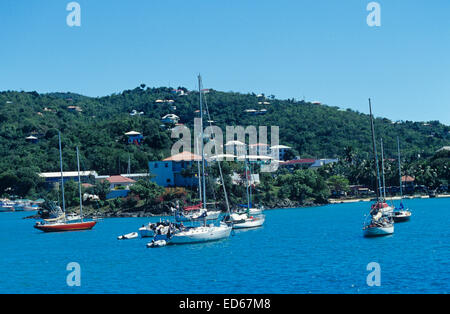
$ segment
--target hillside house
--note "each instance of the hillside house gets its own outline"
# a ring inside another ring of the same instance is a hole
[[[161,119],[162,122],[168,124],[176,124],[178,123],[180,119],[177,115],[173,114],[168,114],[164,116]]]
[[[143,136],[140,132],[132,131],[125,133],[125,137],[126,135],[128,139],[128,144],[133,144],[140,145],[144,137]]]

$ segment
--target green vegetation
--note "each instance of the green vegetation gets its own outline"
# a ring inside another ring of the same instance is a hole
[[[131,172],[147,172],[149,160],[161,160],[169,155],[172,142],[169,129],[161,124],[160,117],[173,112],[181,118],[180,122],[192,127],[198,104],[198,92],[193,92],[180,96],[172,93],[170,88],[147,88],[143,84],[137,88],[108,96],[95,98],[69,93],[39,94],[35,92],[22,92],[8,91],[0,93],[0,196],[14,195],[31,198],[57,196],[46,190],[37,172],[59,171],[58,138],[58,129],[62,134],[64,170],[76,170],[75,145],[80,147],[82,170],[94,170],[101,174],[113,175],[126,172],[128,159],[131,155]],[[301,203],[310,202],[324,202],[333,190],[346,191],[348,184],[363,184],[373,187],[373,164],[371,160],[370,131],[367,115],[351,110],[343,111],[336,107],[318,105],[292,99],[279,100],[272,96],[264,99],[253,94],[243,94],[210,90],[206,97],[211,115],[218,126],[225,130],[225,125],[250,125],[269,126],[276,125],[280,127],[280,144],[292,146],[294,154],[304,158],[340,158],[340,162],[323,168],[318,171],[300,170],[290,174],[284,171],[272,175],[261,174],[262,182],[255,193],[256,200],[268,203],[274,200],[288,198]],[[448,152],[435,153],[437,149],[449,144],[450,127],[433,120],[427,123],[406,121],[395,123],[385,118],[378,118],[374,121],[378,137],[384,137],[386,158],[396,158],[396,136],[401,138],[404,174],[416,177],[417,182],[433,188],[449,182],[449,159]],[[133,194],[149,201],[163,191],[141,182],[133,190]],[[231,193],[230,199],[233,204],[241,203],[245,193],[245,186],[233,185],[227,175],[225,184]],[[144,134],[144,140],[141,146],[127,144],[124,133],[133,130]],[[390,185],[398,185],[395,161],[386,161],[387,180]],[[108,189],[107,184],[97,184],[91,192],[98,195],[104,200]],[[76,205],[78,195],[70,184],[66,189],[70,205]],[[220,184],[209,188],[208,193],[213,193],[223,202]],[[224,164],[224,173],[230,174],[233,170],[242,170],[241,165]],[[255,115],[245,113],[246,109],[267,109],[267,114]],[[188,191],[182,195],[188,201],[195,200],[197,191]],[[26,137],[33,134],[39,138],[36,144],[25,141]],[[128,114],[134,109],[145,114],[132,116]],[[217,174],[217,169],[211,169],[212,174]],[[168,199],[174,196],[164,195]]]

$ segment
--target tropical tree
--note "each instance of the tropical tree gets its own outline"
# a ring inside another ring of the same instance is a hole
[[[161,195],[164,191],[164,188],[158,185],[154,182],[149,180],[142,179],[138,181],[132,186],[130,188],[131,193],[138,196],[145,201],[145,204],[148,205],[155,201],[157,197]]]
[[[330,177],[327,181],[327,183],[329,187],[332,191],[337,193],[350,191],[349,190],[349,180],[343,176],[339,175],[335,175]]]

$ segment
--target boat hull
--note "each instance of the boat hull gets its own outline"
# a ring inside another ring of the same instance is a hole
[[[250,215],[254,215],[261,214],[263,213],[263,209],[259,208],[250,208],[249,212],[248,212]],[[247,213],[247,210],[242,210],[244,211],[239,211],[238,214],[245,214]]]
[[[363,233],[365,237],[374,237],[390,235],[394,233],[394,225],[390,226],[384,227],[372,227],[363,229]]]
[[[247,219],[243,222],[236,223],[234,224],[233,222],[233,229],[237,229],[254,228],[262,226],[264,224],[265,218],[264,216],[260,217],[256,217]]]
[[[401,222],[405,222],[409,221],[411,217],[411,213],[407,212],[407,213],[394,214],[393,217],[394,222],[398,223]]]
[[[154,234],[154,230],[153,230],[145,227],[141,227],[140,229],[139,227],[139,233],[141,237],[141,238],[154,237],[155,233]]]
[[[217,220],[221,213],[220,211],[208,211],[206,217],[201,217],[197,218],[196,216],[192,215],[177,215],[175,216],[175,220],[178,222],[199,221],[203,221],[205,219],[208,221],[213,220]]]
[[[88,221],[90,222],[71,223],[53,224],[49,224],[35,225],[34,228],[38,229],[45,232],[59,232],[72,231],[89,230],[93,228],[96,224],[96,222],[94,221]]]
[[[221,212],[219,211],[210,211],[208,212],[207,213],[206,220],[215,220],[219,218]]]
[[[197,243],[213,241],[224,239],[229,237],[232,229],[231,227],[219,226],[221,227],[214,227],[212,228],[208,227],[204,227],[194,228],[188,231],[179,232],[171,237],[170,241],[171,244],[180,244]]]

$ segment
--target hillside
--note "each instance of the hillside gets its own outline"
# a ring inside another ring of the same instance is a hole
[[[170,88],[149,88],[143,85],[132,90],[126,90],[119,94],[94,98],[71,93],[61,93],[39,94],[35,92],[22,92],[8,91],[0,93],[0,173],[10,173],[25,179],[38,171],[58,171],[59,165],[57,130],[62,130],[64,169],[76,170],[75,146],[80,145],[82,169],[96,170],[99,174],[114,174],[126,172],[128,156],[131,155],[131,168],[133,172],[147,171],[148,160],[158,160],[168,156],[172,142],[169,131],[161,127],[160,117],[172,112],[181,118],[180,122],[192,126],[198,105],[198,92],[189,92],[182,95],[172,93]],[[346,148],[351,147],[355,154],[364,159],[371,150],[368,116],[354,111],[299,101],[260,97],[254,94],[243,94],[210,90],[206,95],[211,114],[216,124],[225,130],[225,125],[276,125],[280,127],[280,143],[294,147],[296,155],[303,157],[343,157]],[[418,153],[423,157],[431,156],[438,148],[449,144],[450,127],[435,121],[425,123],[409,121],[394,123],[388,119],[377,118],[375,122],[378,137],[383,136],[385,143],[386,156],[390,157],[396,155],[396,135],[400,137],[404,157],[416,160]],[[140,147],[126,144],[123,134],[131,130],[142,132],[145,137],[144,144]],[[26,143],[25,137],[34,134],[40,139],[37,144]],[[245,113],[246,109],[267,110],[266,114],[256,115]],[[143,111],[143,115],[129,116],[133,109]],[[68,110],[68,106],[78,106],[80,110]],[[155,102],[159,100],[173,100],[173,102]]]

